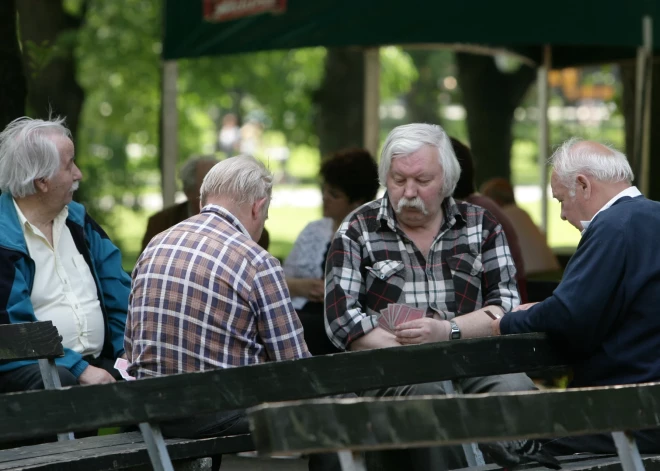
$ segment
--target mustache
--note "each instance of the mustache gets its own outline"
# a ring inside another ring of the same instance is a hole
[[[428,215],[428,212],[422,199],[417,197],[410,199],[403,197],[399,201],[396,208],[395,213],[400,214],[403,209],[407,207],[420,210],[424,215]]]
[[[79,186],[79,181],[75,181],[77,182],[74,182],[71,188],[71,192],[74,192],[78,190]]]

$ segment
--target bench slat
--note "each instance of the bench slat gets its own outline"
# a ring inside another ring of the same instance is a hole
[[[51,471],[88,471],[92,469],[97,471],[110,470],[126,467],[137,466],[150,463],[145,444],[138,432],[85,438],[70,442],[57,442],[0,451],[0,471],[24,469],[37,469]],[[195,440],[179,439],[166,439],[170,456],[174,460],[253,450],[252,439],[246,435]]]
[[[61,343],[61,338],[51,321],[15,324],[0,325],[0,361],[11,361],[62,357],[64,353]]]
[[[346,449],[357,450],[457,444],[468,442],[483,442],[507,439],[553,437],[656,427],[660,426],[660,382],[652,384],[566,390],[457,396],[451,397],[428,396],[424,398],[340,399],[322,399],[275,404],[265,404],[248,411],[257,451],[267,453],[292,452],[326,452]]]
[[[268,401],[283,401],[383,387],[491,374],[500,374],[544,368],[564,364],[543,334],[525,334],[512,336],[484,338],[339,354],[292,361],[274,362],[242,368],[235,368],[94,386],[77,387],[50,391],[38,391],[0,396],[0,440],[10,440],[71,430],[75,431],[93,428],[177,419],[219,410],[242,409]],[[21,421],[21,427],[16,427],[15,420]]]

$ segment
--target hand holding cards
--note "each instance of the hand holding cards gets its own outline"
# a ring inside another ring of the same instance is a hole
[[[409,306],[404,304],[395,303],[382,310],[378,320],[378,326],[391,333],[396,335],[395,327],[406,322],[425,317],[425,310]]]
[[[130,366],[128,361],[127,360],[122,358],[118,358],[113,367],[119,371],[121,376],[124,380],[131,381],[137,379],[134,377],[129,375],[127,371],[128,367]]]

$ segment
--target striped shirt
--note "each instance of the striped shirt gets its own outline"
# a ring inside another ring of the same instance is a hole
[[[326,268],[326,332],[333,343],[339,348],[346,349],[351,342],[368,333],[376,327],[380,311],[392,303],[401,303],[425,309],[430,317],[437,312],[444,320],[477,310],[486,305],[498,305],[507,312],[519,304],[514,263],[501,226],[489,212],[481,207],[462,202],[457,203],[450,196],[443,201],[444,219],[439,232],[432,243],[427,260],[397,224],[387,193],[384,197],[360,207],[346,218],[335,235],[328,256]]]
[[[253,241],[240,221],[225,209],[214,205],[206,205],[201,212],[153,238],[140,257],[134,270],[125,337],[125,347],[130,366],[129,371],[138,378],[248,365],[269,361],[301,358],[310,356],[303,337],[303,329],[291,303],[282,268],[277,260]]]

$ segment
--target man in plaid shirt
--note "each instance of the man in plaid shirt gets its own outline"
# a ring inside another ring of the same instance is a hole
[[[379,166],[379,180],[388,189],[384,197],[358,208],[342,223],[331,245],[326,268],[326,332],[336,347],[347,350],[360,350],[489,335],[491,331],[491,316],[499,316],[519,305],[514,264],[501,226],[489,212],[478,206],[455,201],[451,196],[460,175],[460,168],[448,137],[439,125],[411,124],[394,128],[385,142]],[[461,450],[432,448],[397,452],[406,456],[391,457],[386,461],[407,460],[393,465],[399,469],[443,469],[466,466]],[[466,393],[497,392],[536,389],[527,375],[517,374],[460,380],[461,389]],[[394,302],[425,309],[426,317],[400,324],[393,334],[377,326],[379,312]],[[440,382],[373,391],[367,394],[379,396],[445,394]]]
[[[125,346],[131,374],[140,378],[234,367],[273,361],[303,358],[310,356],[303,337],[303,329],[292,306],[282,268],[277,260],[257,244],[267,218],[272,186],[272,176],[262,164],[250,156],[242,155],[225,160],[215,165],[205,177],[201,189],[201,212],[154,237],[141,255],[133,272],[133,280],[125,338]],[[163,433],[169,436],[192,438],[250,433],[244,411],[228,411],[162,424]],[[335,456],[318,455],[310,459],[310,469],[330,469],[326,460],[339,464]]]

